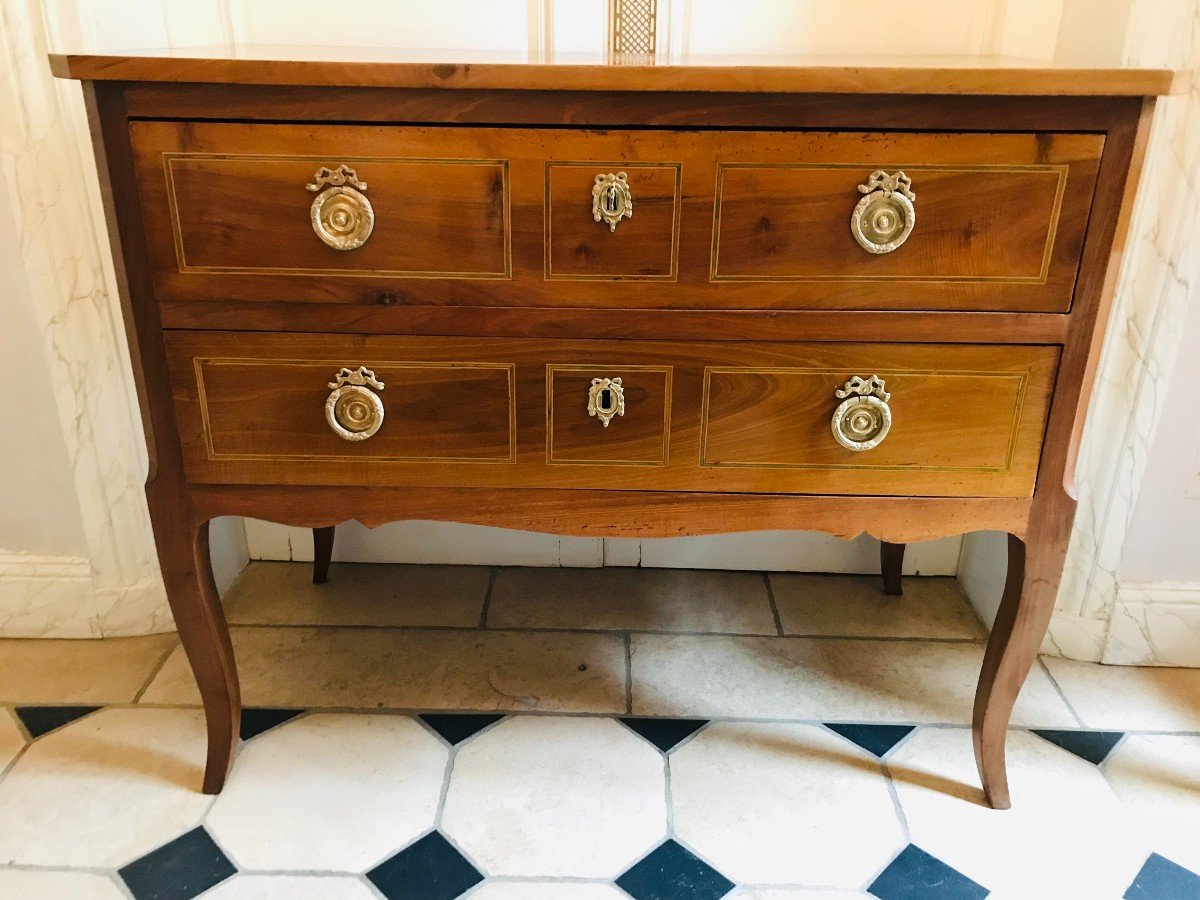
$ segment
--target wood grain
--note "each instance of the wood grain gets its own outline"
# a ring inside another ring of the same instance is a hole
[[[983,529],[999,529],[1023,536],[1027,528],[1030,500],[1015,498],[923,498],[849,497],[508,488],[481,491],[471,488],[360,486],[196,485],[190,488],[195,517],[205,520],[224,515],[260,516],[269,510],[270,520],[298,527],[320,527],[351,520],[373,527],[401,520],[450,521],[581,537],[661,538],[778,529],[820,531],[847,540],[863,534],[894,542],[916,542]]]
[[[222,789],[238,743],[241,712],[240,687],[227,622],[212,578],[207,519],[196,515],[184,479],[182,456],[159,318],[153,292],[126,121],[119,91],[111,85],[86,85],[84,95],[97,162],[116,276],[143,417],[149,460],[146,497],[163,582],[172,615],[204,704],[207,733],[207,760],[201,789],[213,795]]]
[[[1065,314],[955,313],[948,324],[945,313],[796,310],[715,310],[631,309],[620,306],[621,294],[616,290],[608,307],[594,308],[399,306],[394,292],[380,291],[358,304],[333,304],[207,300],[162,303],[164,322],[169,328],[296,332],[575,338],[609,339],[738,341],[835,341],[852,334],[855,340],[918,343],[980,343],[997,342],[1057,344],[1065,338],[1070,320]]]
[[[590,342],[170,332],[167,340],[188,478],[207,483],[354,484],[547,487],[948,496],[1030,496],[1057,359],[1055,347],[819,343]],[[896,421],[890,434],[877,449],[859,454],[838,446],[830,430],[837,390],[854,375],[878,374],[888,382]],[[368,366],[388,385],[380,394],[387,414],[380,432],[366,441],[345,442],[327,426],[324,411],[329,379],[340,367]],[[629,379],[626,414],[606,428],[585,414],[591,377]],[[553,371],[554,444],[547,448],[547,367]],[[664,418],[669,414],[669,454],[663,446]]]
[[[1127,182],[1137,183],[1151,119],[1147,108],[1110,130],[1098,182],[1093,221],[1085,244],[1082,271],[1046,436],[1042,467],[1030,514],[1029,527],[1022,541],[1014,534],[1009,541],[1009,574],[997,618],[989,639],[975,699],[973,729],[976,759],[987,800],[995,809],[1011,806],[1005,758],[1007,728],[1015,702],[1039,651],[1053,615],[1076,511],[1076,502],[1063,487],[1074,478],[1066,467],[1074,465],[1072,446],[1086,400],[1089,361],[1098,349],[1098,316],[1106,300],[1104,285],[1111,282],[1121,261],[1110,254],[1118,228],[1127,228],[1134,193],[1126,189]]]
[[[627,134],[581,130],[331,126],[314,131],[310,126],[136,122],[132,126],[159,295],[177,301],[233,300],[371,304],[385,291],[393,304],[607,307],[617,295],[623,307],[1032,311],[1062,312],[1069,308],[1103,137],[1089,134],[898,134],[802,132],[645,131],[631,142]],[[307,183],[318,166],[353,163],[376,210],[375,234],[357,250],[337,251],[323,245],[310,228]],[[889,255],[870,255],[853,240],[848,221],[870,171],[904,168],[914,178],[919,222],[907,244]],[[612,230],[592,218],[591,180],[616,169],[631,176],[635,215]],[[505,240],[511,228],[511,279]]]
[[[999,123],[1019,124],[1019,131],[1103,131],[1141,106],[1142,96],[1041,96],[1033,100],[1017,96],[940,96],[932,104],[928,96],[896,94],[858,94],[848,103],[845,94],[706,91],[659,93],[628,91],[397,89],[327,86],[145,82],[122,85],[130,116],[142,119],[165,118],[277,122],[326,121],[441,123],[481,125],[545,125],[615,129],[625,127],[868,130],[996,131]]]
[[[1161,69],[1075,67],[1003,57],[896,57],[890,62],[877,56],[697,55],[646,62],[584,54],[560,54],[530,61],[528,53],[413,50],[331,47],[328,54],[306,47],[302,59],[296,48],[256,44],[237,44],[232,46],[148,51],[142,54],[51,54],[51,68],[57,76],[88,80],[145,81],[294,85],[331,85],[452,89],[471,88],[528,90],[548,87],[582,91],[632,90],[647,91],[715,90],[745,92],[796,92],[1048,95],[1062,94],[1141,95],[1171,92],[1176,83],[1175,73]]]
[[[337,140],[311,134],[294,155],[286,155],[286,142],[273,143],[273,155],[253,156],[253,151],[218,157],[181,152],[163,158],[178,271],[185,273],[351,275],[369,273],[399,277],[426,277],[442,273],[461,278],[504,278],[508,275],[506,165],[504,160],[437,158],[360,159],[356,134],[350,133]],[[368,184],[364,194],[378,211],[374,231],[362,248],[342,252],[319,242],[307,214],[315,193],[306,189],[318,168],[351,165]],[[176,123],[152,126],[135,122],[132,127],[136,147],[147,127],[177,129],[185,137],[192,130]],[[470,149],[445,139],[426,151],[450,155],[470,153]]]

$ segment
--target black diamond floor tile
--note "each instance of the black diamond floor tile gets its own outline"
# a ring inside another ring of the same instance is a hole
[[[1052,743],[1093,764],[1100,766],[1124,736],[1124,732],[1087,731],[1033,729],[1033,733]]]
[[[242,710],[240,733],[241,740],[248,740],[261,734],[302,714],[305,710],[299,709],[278,709],[247,707]]]
[[[505,718],[504,714],[455,714],[424,714],[419,717],[449,743],[454,746],[471,737],[499,720]]]
[[[825,723],[826,727],[877,757],[882,758],[915,730],[915,726],[880,724],[852,723]]]
[[[189,900],[234,875],[237,870],[212,839],[203,827],[198,827],[120,869],[119,874],[136,900]]]
[[[1200,898],[1200,875],[1189,870],[1154,852],[1147,860],[1123,896],[1127,900],[1185,900],[1185,898]]]
[[[736,885],[674,840],[668,839],[615,880],[618,886],[636,900],[717,900],[733,889]]]
[[[435,831],[415,842],[367,873],[367,877],[388,900],[453,900],[483,880],[483,875],[450,844],[440,833]]]
[[[623,717],[619,720],[636,733],[666,753],[709,723],[707,719],[676,719],[641,717]]]
[[[32,739],[35,739],[98,710],[99,706],[24,706],[13,709]]]
[[[988,890],[940,860],[913,844],[908,844],[868,888],[868,892],[881,900],[981,900],[989,894]]]

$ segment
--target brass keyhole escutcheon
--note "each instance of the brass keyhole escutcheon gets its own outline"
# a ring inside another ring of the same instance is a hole
[[[615,231],[617,225],[623,219],[633,217],[632,198],[626,172],[600,174],[595,177],[592,193],[592,209],[594,221],[603,222],[609,226],[611,231]]]
[[[589,416],[598,418],[604,427],[608,427],[612,419],[617,416],[625,416],[625,403],[622,379],[618,378],[596,378],[592,379],[587,408]]]
[[[332,390],[325,404],[326,419],[332,430],[340,437],[349,441],[360,441],[372,437],[383,424],[385,412],[382,400],[375,391],[382,391],[385,386],[370,369],[361,366],[356,369],[342,368],[328,385]]]

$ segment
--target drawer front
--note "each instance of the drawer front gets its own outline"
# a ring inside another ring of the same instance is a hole
[[[175,331],[166,336],[187,476],[196,483],[362,484],[548,487],[906,496],[1031,496],[1059,351],[1056,347],[972,345],[758,344],[320,336]]]
[[[1019,134],[661,131],[609,132],[551,129],[142,122],[130,125],[157,289],[170,328],[174,304],[191,300],[302,301],[361,304],[718,308],[799,308],[1066,311],[1070,307],[1104,137],[1084,134]]]
[[[297,155],[227,156],[169,154],[163,160],[177,267],[182,274],[302,275],[340,277],[378,276],[409,278],[505,279],[509,274],[506,211],[507,172],[505,160],[403,159],[376,158],[368,161],[340,154],[341,164],[370,176],[370,183],[354,194],[340,193],[331,180],[345,180],[343,172],[317,178],[321,157]],[[335,241],[354,232],[356,219],[372,218],[371,231],[360,246],[347,249],[325,243],[312,225],[314,194],[322,197],[323,233]],[[336,216],[350,217],[339,236]]]

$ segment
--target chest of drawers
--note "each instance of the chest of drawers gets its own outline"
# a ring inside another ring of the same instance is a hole
[[[147,494],[169,599],[204,700],[210,740],[204,791],[220,791],[236,749],[240,704],[234,657],[207,558],[207,521],[240,514],[316,529],[326,565],[336,522],[442,519],[577,535],[648,537],[790,527],[881,538],[885,588],[896,591],[904,543],[984,528],[1010,533],[1009,579],[981,672],[974,717],[975,750],[989,802],[1009,806],[1003,734],[1050,618],[1074,512],[1072,467],[1098,339],[1113,284],[1155,95],[1171,86],[1170,73],[1151,71],[635,65],[324,63],[274,59],[63,56],[52,59],[57,74],[84,80],[152,461]]]

